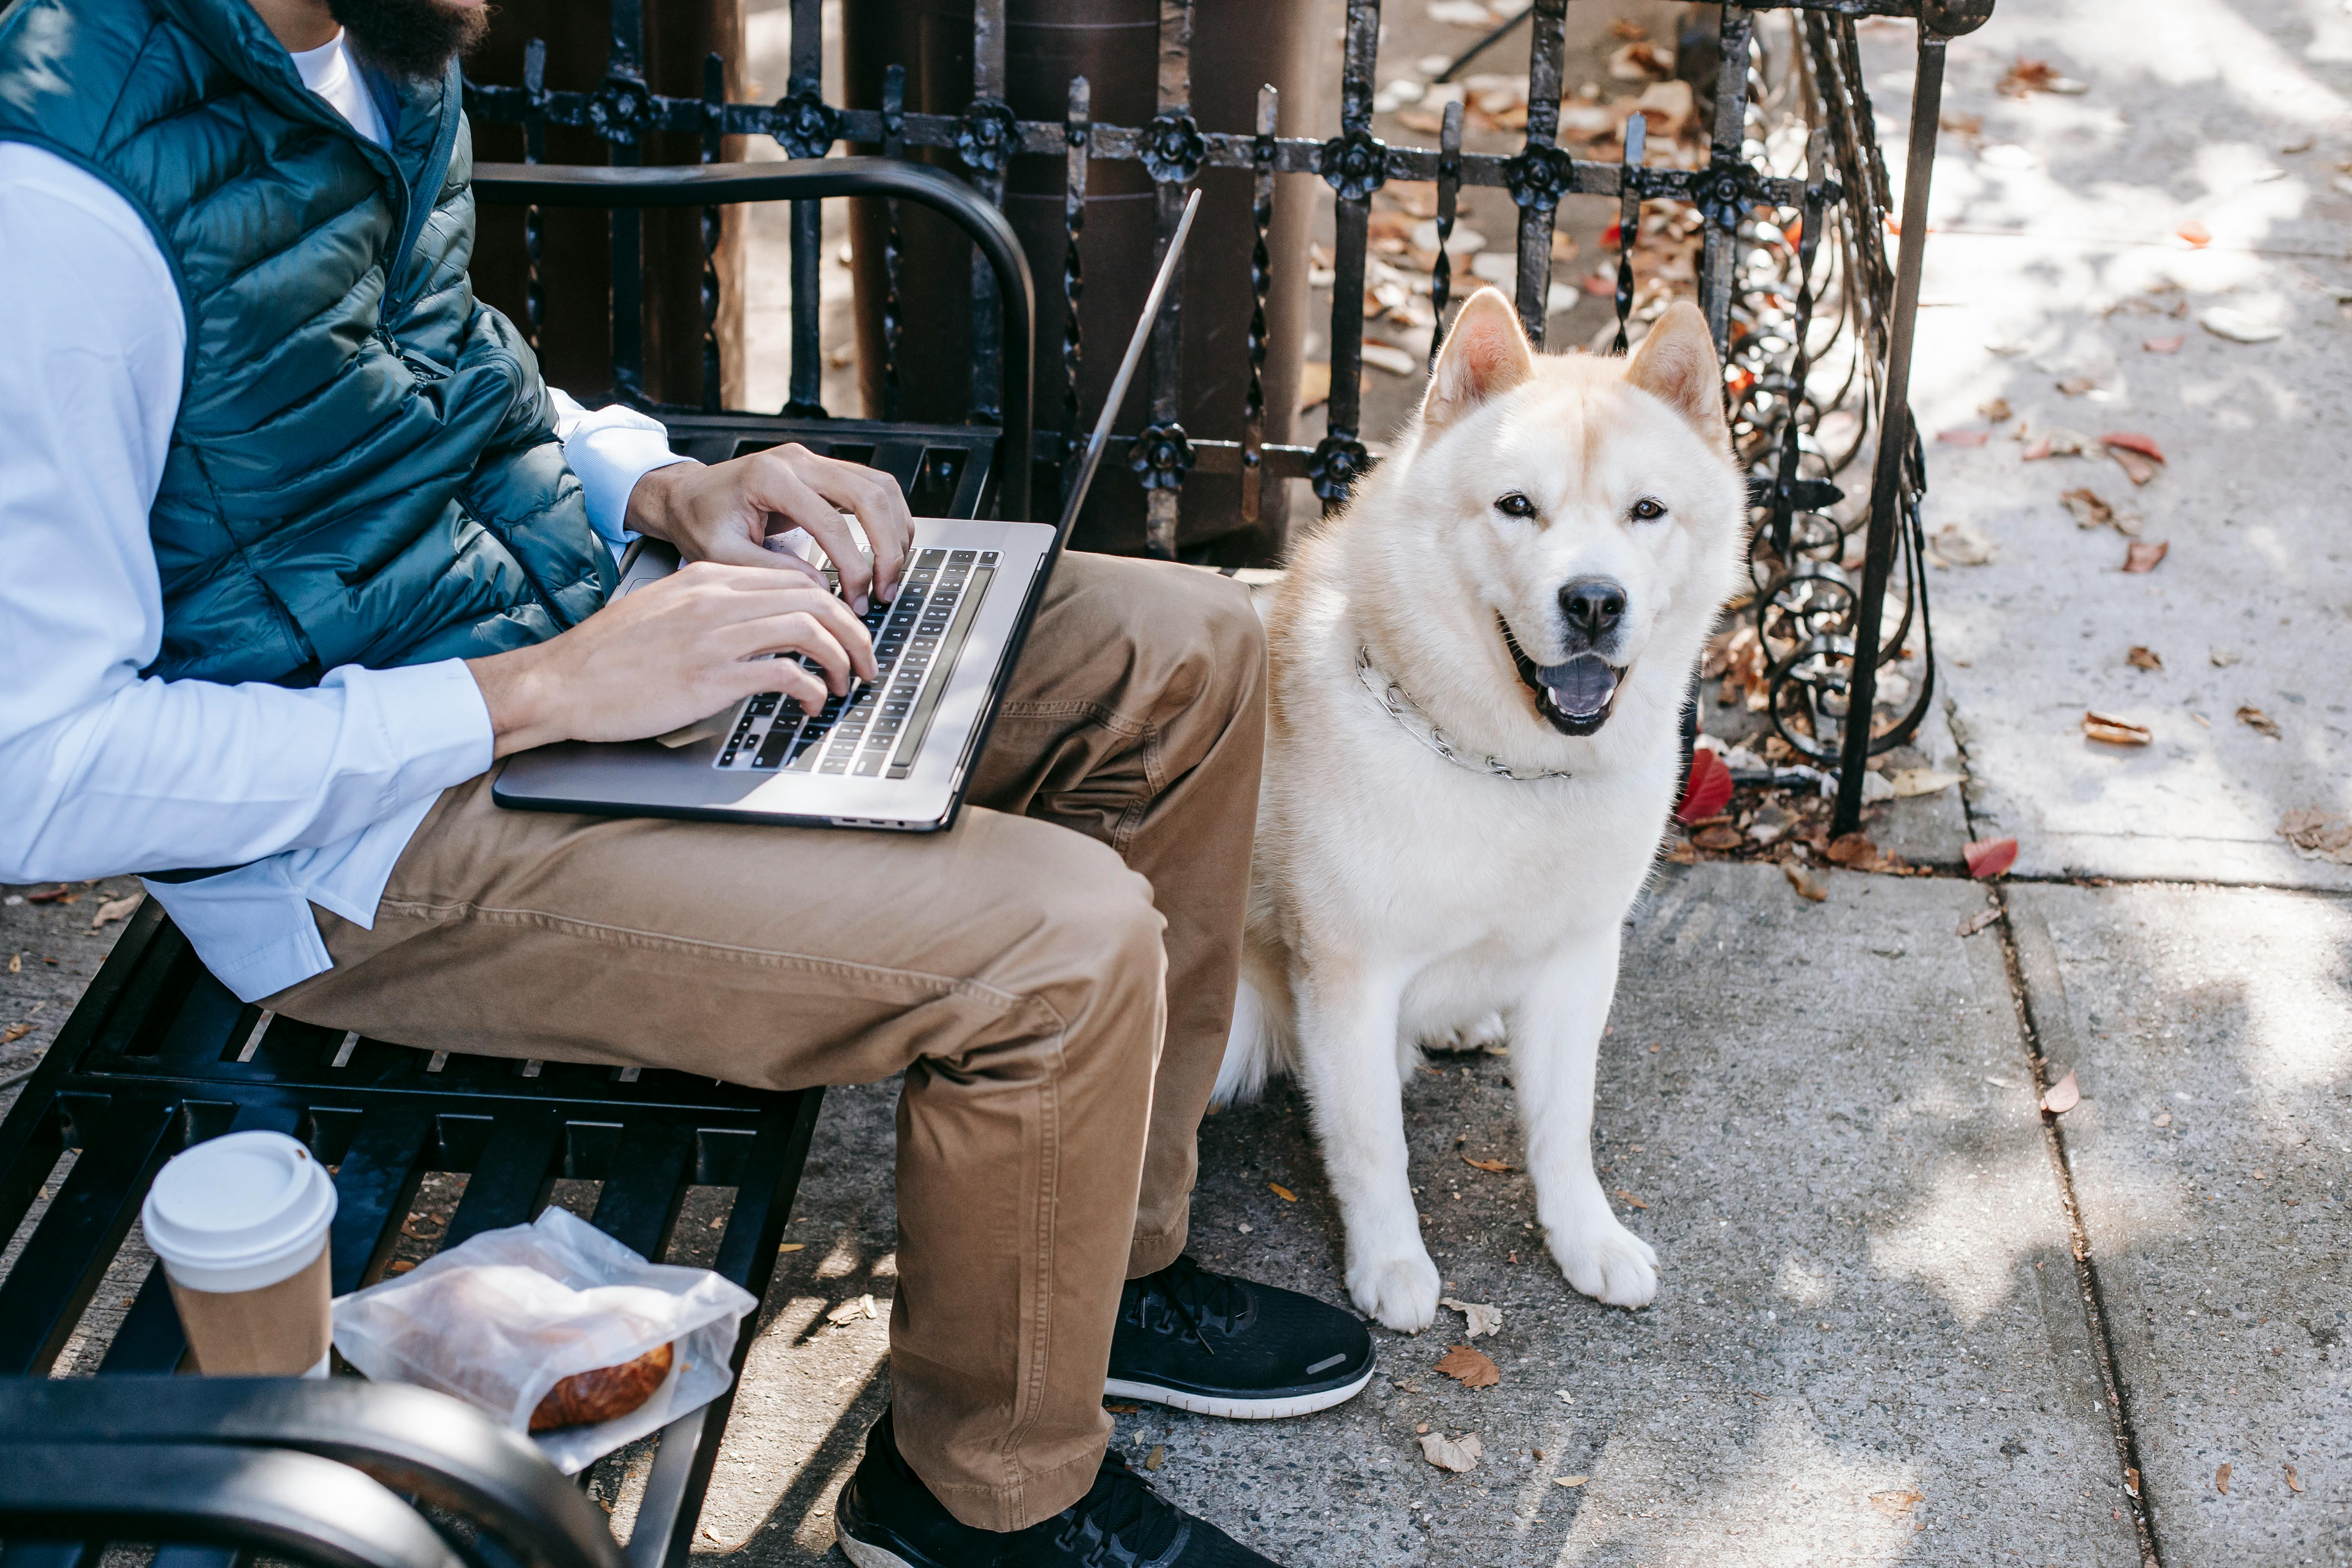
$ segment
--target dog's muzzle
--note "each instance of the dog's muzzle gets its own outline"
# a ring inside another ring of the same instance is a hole
[[[1504,639],[1521,680],[1532,690],[1537,714],[1561,733],[1583,737],[1597,732],[1608,719],[1626,668],[1611,665],[1600,653],[1582,653],[1557,665],[1538,666],[1520,647],[1506,621],[1501,626]]]

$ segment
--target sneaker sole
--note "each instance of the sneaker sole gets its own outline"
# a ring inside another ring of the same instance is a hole
[[[1226,1418],[1250,1420],[1277,1419],[1316,1413],[1345,1403],[1367,1387],[1376,1370],[1376,1363],[1353,1382],[1328,1389],[1261,1398],[1222,1397],[1115,1378],[1106,1379],[1105,1396],[1154,1403],[1192,1413]],[[886,1562],[876,1568],[892,1568]]]
[[[836,1527],[836,1544],[856,1568],[919,1568],[919,1566],[885,1548],[859,1541]]]

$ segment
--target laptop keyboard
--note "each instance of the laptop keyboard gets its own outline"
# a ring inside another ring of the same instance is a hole
[[[818,711],[810,714],[798,700],[778,692],[760,693],[746,701],[715,764],[719,769],[898,779],[910,774],[960,652],[1000,559],[998,551],[929,549],[919,551],[890,605],[874,606],[863,621],[873,641],[878,679],[856,682],[846,694],[831,696]],[[794,655],[803,668],[818,669],[813,659]]]

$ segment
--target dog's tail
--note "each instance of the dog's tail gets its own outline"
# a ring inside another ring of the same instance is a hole
[[[1210,1103],[1216,1108],[1254,1100],[1261,1094],[1269,1078],[1286,1068],[1283,1022],[1264,994],[1245,976],[1239,982],[1229,1037]]]

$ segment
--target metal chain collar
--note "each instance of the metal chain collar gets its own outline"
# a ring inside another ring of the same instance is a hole
[[[1517,782],[1532,782],[1573,776],[1565,771],[1519,772],[1491,755],[1473,759],[1461,753],[1441,730],[1427,719],[1401,687],[1375,673],[1368,647],[1360,645],[1356,668],[1360,680],[1381,706],[1408,734],[1444,760],[1464,769]]]

